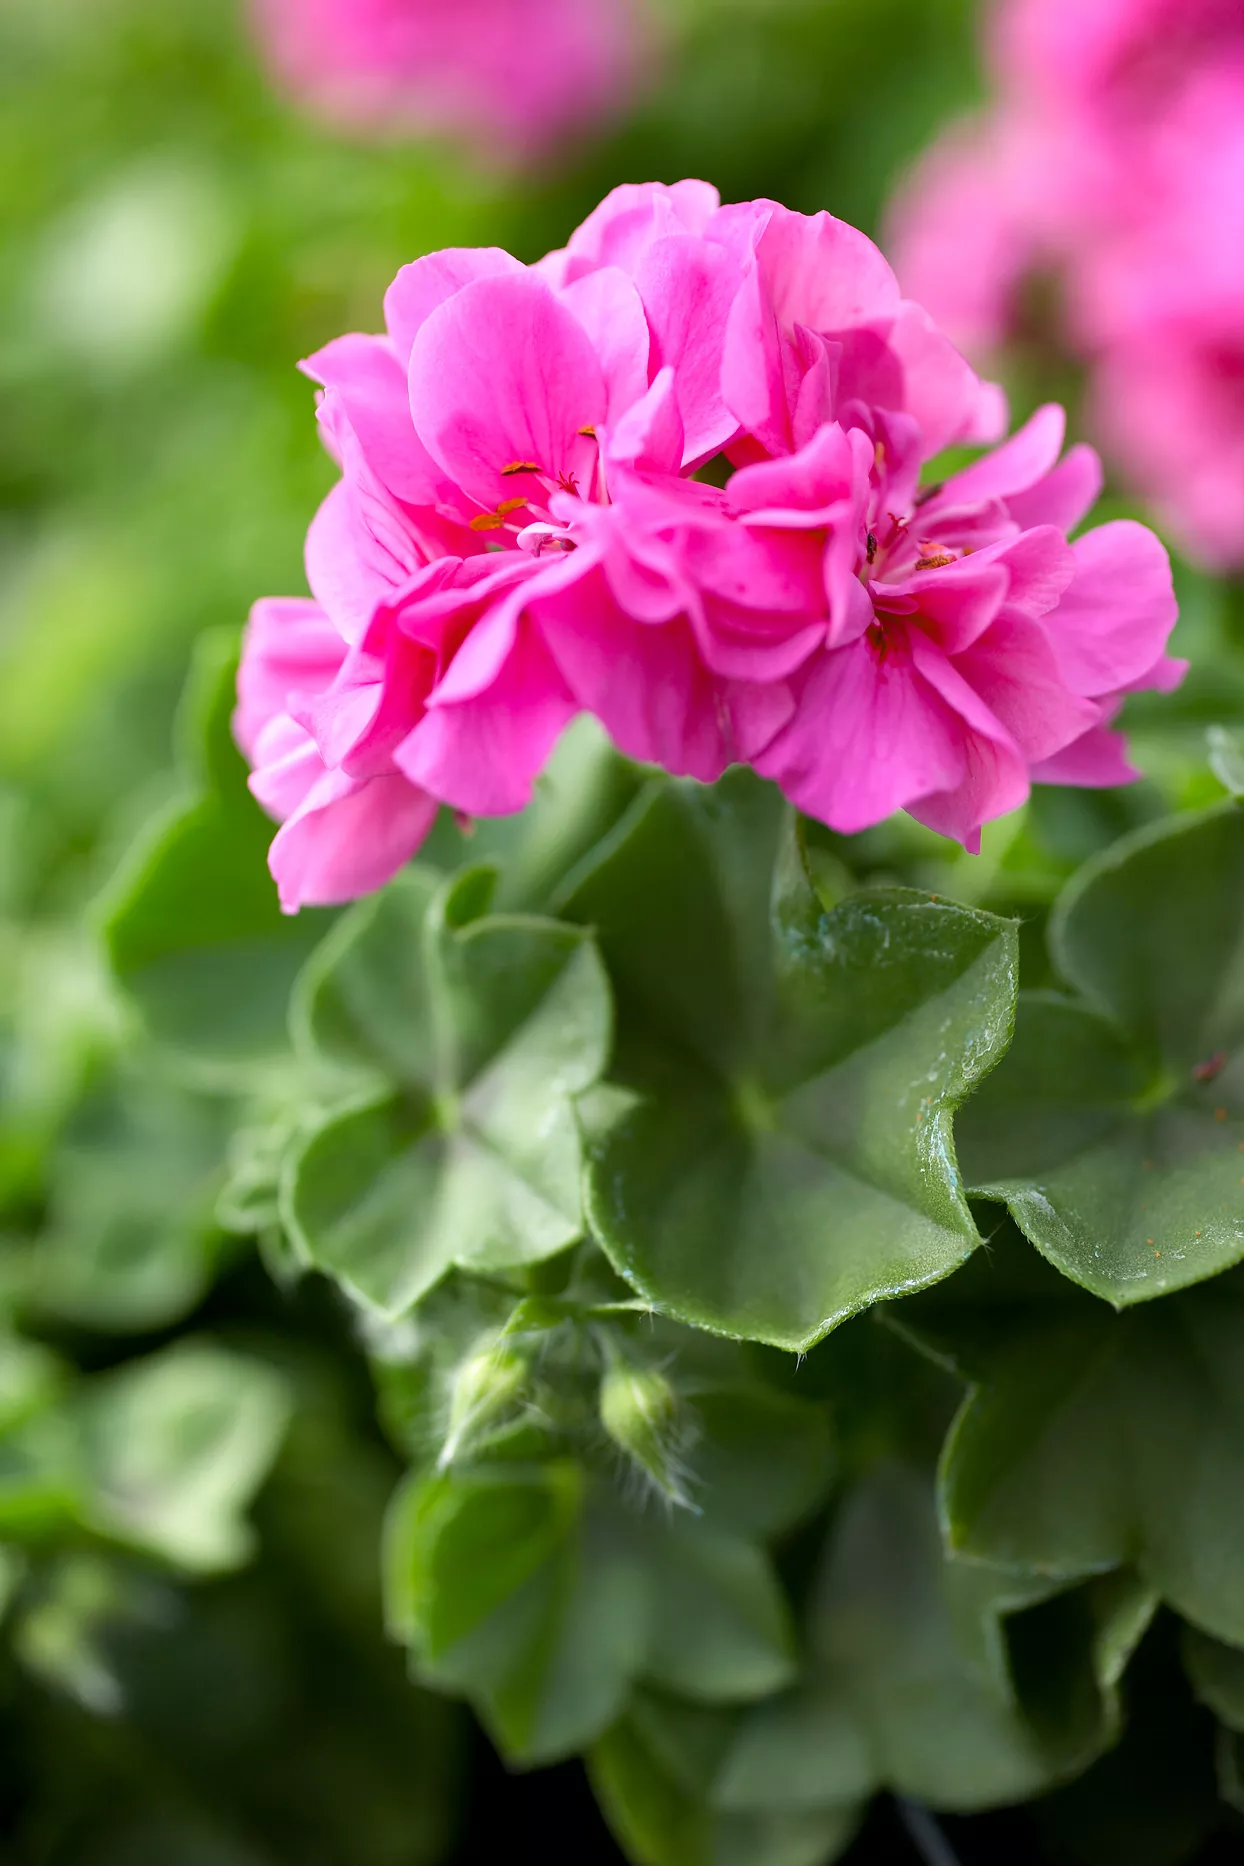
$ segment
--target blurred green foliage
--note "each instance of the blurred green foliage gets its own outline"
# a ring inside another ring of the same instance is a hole
[[[460,150],[335,138],[289,109],[266,87],[235,0],[6,0],[0,11],[0,1613],[0,1802],[13,1866],[427,1866],[448,1857],[457,1818],[463,1729],[457,1711],[413,1686],[383,1633],[377,1543],[403,1459],[417,1464],[390,1526],[393,1629],[522,1756],[557,1754],[593,1738],[641,1680],[592,1760],[603,1802],[637,1858],[672,1863],[818,1860],[850,1839],[861,1799],[882,1782],[937,1798],[941,1769],[979,1769],[978,1800],[1022,1791],[1084,1762],[1117,1732],[1120,1670],[1153,1604],[1146,1595],[1013,1596],[986,1569],[977,1597],[947,1606],[930,1524],[906,1474],[870,1477],[828,1540],[816,1511],[831,1477],[828,1411],[847,1479],[899,1458],[928,1471],[960,1390],[951,1374],[866,1318],[850,1323],[801,1370],[776,1353],[641,1331],[624,1285],[590,1252],[525,1293],[448,1281],[429,1329],[376,1323],[367,1339],[387,1444],[355,1339],[337,1310],[294,1283],[305,1266],[280,1229],[282,1163],[298,1133],[283,992],[323,924],[280,922],[258,861],[264,828],[241,792],[218,683],[197,686],[179,764],[173,719],[195,641],[215,676],[255,596],[301,589],[305,523],[332,478],[296,360],[342,330],[377,326],[383,289],[402,262],[446,244],[501,243],[526,259],[556,245],[617,181],[700,173],[732,199],[767,194],[874,229],[894,174],[978,90],[974,0],[666,0],[665,66],[621,126],[525,175],[486,170]],[[848,843],[809,827],[803,856],[826,911],[857,884],[920,886],[1019,921],[1024,984],[1051,982],[1043,930],[1053,900],[1078,864],[1166,808],[1216,802],[1205,730],[1244,719],[1244,611],[1238,592],[1180,572],[1192,676],[1181,694],[1132,709],[1144,784],[1124,795],[1047,794],[988,834],[977,862],[904,819]],[[890,1724],[856,1704],[837,1733],[848,1762],[834,1795],[788,1817],[766,1806],[768,1711],[721,1708],[786,1682],[791,1638],[763,1542],[778,1536],[781,1579],[813,1631],[817,1675],[777,1705],[798,1740],[818,1742],[819,1692],[854,1635],[833,1591],[871,1612],[869,1655],[914,1689],[884,1625],[898,1595],[936,1597],[934,1671],[964,1696],[958,1721]],[[500,856],[499,910],[535,910],[634,799],[638,780],[585,738],[572,744],[528,823],[463,839],[447,820],[429,851],[439,869]],[[510,1601],[448,1586],[431,1601],[426,1576],[462,1578],[508,1507],[527,1521],[528,1598],[555,1603],[537,1638],[514,1632]],[[1144,1715],[1115,1756],[1047,1805],[1046,1825],[1071,1851],[1110,1828],[1111,1782],[1152,1787]],[[244,947],[270,1021],[242,1051],[218,1014],[239,971],[184,881],[210,871],[226,937]],[[1233,1653],[1205,1638],[1187,1664],[1217,1716],[1224,1792],[1240,1797]],[[572,1570],[582,1552],[635,1638],[606,1652],[593,1695],[572,1663],[580,1638],[602,1639]],[[1187,1806],[1148,1821],[1174,1858],[1218,1819],[1201,1727]],[[618,1478],[640,1497],[707,1482],[717,1501],[697,1530],[618,1508]],[[530,1445],[534,1407],[565,1495],[479,1478]],[[163,981],[177,1030],[121,1000],[98,947],[102,912],[126,983]],[[990,1655],[989,1690],[961,1680],[946,1623],[953,1608]],[[1021,1723],[1052,1692],[1074,1707],[1075,1757]],[[1024,354],[1011,384],[1022,407],[1066,377],[1056,358]],[[664,1564],[666,1615],[628,1588],[643,1560]],[[1161,1650],[1133,1695],[1169,1701]],[[891,1516],[899,1576],[881,1572],[872,1549]],[[686,1629],[700,1626],[718,1683],[699,1674]],[[477,1639],[512,1638],[501,1683]],[[156,917],[147,885],[157,856],[168,885]]]

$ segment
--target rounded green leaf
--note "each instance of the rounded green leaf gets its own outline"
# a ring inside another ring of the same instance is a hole
[[[406,1083],[431,1085],[435,1074],[431,986],[423,946],[428,913],[443,881],[437,872],[420,863],[399,875],[380,893],[357,903],[344,915],[309,959],[295,986],[289,1015],[295,1047],[303,1062],[389,1076]]]
[[[589,1743],[618,1716],[649,1639],[650,1591],[633,1539],[615,1507],[590,1504],[579,1469],[567,1462],[536,1469],[504,1467],[452,1472],[409,1487],[396,1498],[390,1520],[387,1564],[389,1615],[394,1631],[416,1649],[422,1674],[436,1684],[469,1697],[508,1756],[526,1762],[555,1760]]]
[[[360,1301],[390,1318],[404,1314],[455,1265],[478,1270],[519,1267],[558,1253],[580,1236],[575,1135],[569,1111],[542,1134],[534,1163],[508,1158],[482,1124],[443,1125],[430,1101],[393,1095],[348,1109],[329,1118],[297,1147],[285,1169],[281,1206],[284,1221],[308,1262],[336,1278]]]
[[[630,1098],[596,1098],[581,1108],[588,1140],[588,1220],[617,1270],[653,1305],[694,1325],[801,1350],[871,1302],[937,1281],[965,1259],[978,1241],[955,1162],[951,1115],[1009,1041],[1015,988],[1016,938],[1010,922],[912,894],[887,891],[860,894],[815,921],[814,930],[769,959],[770,979],[757,979],[758,1029],[735,1049],[735,1074],[656,1041],[621,1052]],[[661,951],[662,923],[657,914],[647,939]]]
[[[611,1009],[607,982],[590,936],[580,928],[524,916],[487,916],[495,873],[477,867],[443,884],[415,869],[341,921],[307,969],[295,995],[294,1037],[313,1074],[346,1070],[343,1083],[371,1082],[371,1090],[320,1118],[286,1159],[281,1190],[282,1218],[308,1261],[337,1278],[355,1297],[390,1318],[409,1310],[454,1264],[479,1271],[522,1267],[556,1254],[581,1236],[581,1148],[572,1099],[595,1083],[609,1052]]]
[[[652,1636],[644,1669],[648,1682],[698,1703],[740,1702],[765,1696],[789,1683],[795,1667],[793,1633],[785,1600],[767,1556],[757,1547],[694,1518],[679,1515],[649,1539],[648,1564],[654,1594]]]
[[[266,857],[275,830],[246,789],[246,767],[232,740],[230,721],[235,700],[236,638],[229,631],[201,637],[183,704],[182,737],[187,746],[187,796],[173,803],[143,830],[106,892],[97,912],[112,964],[154,1037],[206,1071],[218,1074],[263,1061],[286,1047],[286,1008],[294,978],[328,922],[325,913],[282,914]]]
[[[835,1525],[811,1602],[810,1659],[799,1689],[747,1714],[717,1769],[711,1793],[713,1804],[728,1809],[809,1810],[841,1805],[884,1786],[940,1808],[965,1811],[1018,1800],[1085,1766],[1117,1733],[1117,1676],[1153,1612],[1152,1598],[1132,1583],[1097,1600],[1048,1602],[1053,1584],[1039,1576],[947,1562],[942,1551],[930,1482],[899,1466],[879,1466],[856,1488]],[[1071,1639],[1048,1620],[1029,1645],[1043,1643],[1045,1664],[1024,1667],[1036,1689],[1023,1694],[1007,1639],[1033,1615],[1072,1609]],[[1054,1701],[1060,1714],[1052,1720],[1039,1715]]]
[[[1061,1271],[1094,1293],[1119,1306],[1163,1295],[1216,1274],[1244,1257],[1244,813],[1232,805],[1144,830],[1095,859],[1067,888],[1051,927],[1055,964],[1083,997],[1021,993],[1014,1045],[966,1111],[960,1125],[960,1159],[970,1188],[1005,1201],[1027,1236]]]
[[[184,1338],[169,1348],[97,1379],[83,1395],[80,1408],[85,1464],[92,1484],[87,1518],[92,1528],[192,1570],[209,1572],[237,1565],[250,1552],[253,1539],[242,1513],[267,1473],[278,1450],[288,1421],[290,1401],[285,1382],[274,1367],[204,1341]]]
[[[589,1766],[593,1787],[615,1834],[636,1866],[829,1866],[848,1845],[858,1826],[861,1811],[855,1807],[816,1810],[732,1811],[713,1808],[707,1799],[713,1766],[730,1734],[726,1720],[668,1701],[643,1696],[633,1703],[626,1716],[590,1751]]]
[[[975,1383],[944,1449],[941,1480],[943,1521],[952,1547],[969,1557],[1071,1578],[1128,1563],[1187,1620],[1227,1642],[1244,1645],[1244,1579],[1238,1553],[1244,1533],[1244,1299],[1233,1276],[1118,1316],[1081,1298],[1068,1306],[991,1319],[988,1330],[967,1322],[965,1366]]]
[[[1238,728],[1231,728],[1220,725],[1211,725],[1207,732],[1210,767],[1214,775],[1232,797],[1237,800],[1244,797],[1244,742]]]
[[[1051,952],[1060,974],[1119,1027],[1151,1065],[1183,1078],[1221,1053],[1229,1062],[1244,1033],[1244,812],[1229,803],[1201,813],[1162,822],[1125,838],[1078,873],[1058,902],[1050,927]]]
[[[689,1457],[691,1496],[710,1522],[746,1534],[769,1538],[787,1531],[822,1503],[834,1475],[833,1437],[826,1409],[758,1386],[724,1385],[692,1391],[689,1401],[700,1435]]]
[[[54,1157],[47,1220],[29,1259],[28,1300],[37,1313],[99,1330],[124,1332],[161,1327],[180,1318],[200,1300],[208,1284],[220,1244],[211,1219],[225,1132],[225,1112],[217,1101],[188,1094],[175,1083],[130,1068],[108,1072],[73,1114]]]
[[[558,895],[558,912],[595,929],[619,1004],[619,1027],[625,1034],[643,1028],[726,1072],[741,1065],[764,1030],[771,1010],[770,897],[785,808],[777,790],[738,768],[713,787],[663,781],[651,783]]]
[[[1183,1630],[1182,1647],[1184,1664],[1198,1699],[1212,1710],[1222,1724],[1235,1733],[1244,1733],[1244,1649],[1214,1639],[1192,1627]]]

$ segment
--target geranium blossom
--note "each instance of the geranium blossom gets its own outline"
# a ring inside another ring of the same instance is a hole
[[[648,44],[643,0],[404,0],[251,0],[258,37],[281,85],[321,114],[350,126],[454,134],[492,150],[521,156],[535,153],[568,131],[592,124],[623,104],[634,83]]]
[[[894,206],[891,243],[902,280],[970,353],[985,354],[1003,340],[1022,317],[1022,286],[1030,277],[1056,276],[1062,303],[1061,333],[1070,348],[1091,361],[1089,417],[1129,481],[1151,499],[1186,548],[1213,568],[1244,563],[1244,9],[1237,0],[1006,0],[996,13],[989,47],[998,101],[982,119],[956,127],[927,155]]]
[[[237,728],[259,799],[282,823],[271,857],[285,906],[344,899],[379,883],[417,849],[439,804],[481,816],[521,810],[561,731],[578,711],[594,712],[628,756],[709,782],[740,760],[774,779],[798,806],[841,831],[857,831],[901,807],[974,848],[983,823],[1023,802],[1032,778],[1102,785],[1132,775],[1110,722],[1125,690],[1179,678],[1164,649],[1175,615],[1168,562],[1155,537],[1136,524],[1111,524],[1068,544],[1100,488],[1097,458],[1083,446],[1062,457],[1062,411],[1045,408],[1017,436],[938,486],[922,483],[925,463],[949,445],[997,440],[1006,409],[918,307],[903,300],[882,255],[861,234],[824,214],[808,220],[765,201],[724,208],[704,183],[618,189],[560,252],[527,269],[498,249],[442,252],[403,269],[385,299],[386,334],[339,338],[304,365],[321,387],[320,424],[343,474],[311,526],[306,557],[313,600],[258,604],[246,640]]]

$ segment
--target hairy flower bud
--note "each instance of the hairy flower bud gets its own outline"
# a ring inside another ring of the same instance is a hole
[[[450,1386],[448,1426],[438,1463],[443,1469],[472,1447],[518,1402],[527,1380],[529,1370],[526,1358],[501,1334],[489,1333],[480,1338],[454,1372]]]
[[[690,1508],[680,1453],[685,1434],[679,1399],[670,1381],[657,1369],[639,1366],[620,1356],[612,1361],[602,1378],[599,1397],[600,1419],[611,1440],[640,1472],[672,1503]]]

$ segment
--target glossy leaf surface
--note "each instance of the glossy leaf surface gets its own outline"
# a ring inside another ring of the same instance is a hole
[[[865,891],[826,912],[811,891],[775,794],[740,772],[711,791],[659,783],[641,798],[569,889],[562,911],[595,927],[619,1000],[619,1050],[611,1088],[580,1103],[588,1144],[590,1225],[621,1274],[655,1306],[685,1322],[790,1348],[804,1348],[869,1302],[932,1282],[963,1262],[978,1241],[955,1163],[952,1113],[1002,1051],[1009,1037],[1016,971],[1015,930],[995,917],[901,890]]]
[[[1056,969],[1080,995],[1021,994],[1015,1042],[960,1122],[961,1160],[969,1186],[1005,1201],[1026,1235],[1069,1277],[1118,1306],[1144,1300],[1214,1275],[1244,1256],[1244,813],[1230,805],[1141,832],[1096,859],[1070,884],[1051,923],[1051,950]]]

